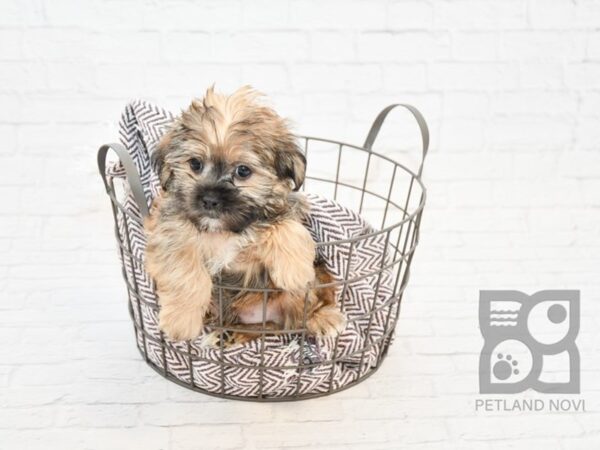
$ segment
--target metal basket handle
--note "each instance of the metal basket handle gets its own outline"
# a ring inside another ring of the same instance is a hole
[[[371,151],[374,142],[388,114],[395,108],[399,106],[406,108],[415,118],[420,129],[422,140],[422,157],[418,172],[418,176],[420,177],[422,173],[424,161],[428,151],[429,143],[429,132],[427,124],[423,116],[418,109],[411,105],[407,104],[392,104],[382,110],[375,119],[368,134],[363,146],[367,150]]]
[[[110,194],[111,189],[106,178],[106,159],[108,150],[112,150],[116,153],[125,169],[127,182],[128,182],[132,193],[142,216],[147,217],[149,213],[148,206],[138,171],[129,153],[123,145],[116,143],[102,145],[99,149],[97,158],[99,171],[108,194]]]

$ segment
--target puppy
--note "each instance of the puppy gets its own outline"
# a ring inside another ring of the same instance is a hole
[[[148,238],[145,259],[147,271],[155,281],[160,306],[159,326],[170,338],[178,340],[193,339],[200,334],[205,323],[222,323],[226,326],[236,325],[255,332],[238,334],[238,342],[258,337],[261,329],[301,329],[305,319],[308,332],[315,335],[336,335],[345,327],[345,318],[335,304],[335,288],[331,286],[314,289],[313,285],[333,282],[323,264],[315,263],[316,255],[315,244],[300,219],[307,213],[307,203],[298,191],[304,180],[306,161],[285,121],[261,102],[261,95],[249,87],[243,87],[230,96],[221,95],[209,89],[202,100],[194,100],[161,139],[153,157],[163,191],[155,201],[144,227]],[[274,289],[265,300],[264,293],[251,290],[258,288]],[[212,287],[216,283],[240,288],[234,289]]]

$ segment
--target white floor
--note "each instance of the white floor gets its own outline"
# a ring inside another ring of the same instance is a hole
[[[402,447],[418,448],[503,449],[507,448],[586,449],[600,446],[600,383],[597,376],[600,360],[593,351],[599,343],[595,325],[584,318],[578,342],[582,356],[582,394],[571,398],[585,399],[587,413],[513,412],[495,413],[475,411],[475,402],[478,397],[478,352],[482,343],[477,324],[477,289],[464,288],[462,302],[456,299],[452,290],[444,301],[428,301],[434,290],[418,286],[423,277],[415,275],[415,287],[407,292],[395,344],[380,371],[362,384],[330,397],[291,403],[263,404],[222,400],[189,391],[163,379],[143,363],[133,342],[133,334],[120,284],[116,255],[108,267],[109,287],[57,289],[60,295],[42,291],[39,295],[31,295],[1,312],[0,376],[0,449],[171,449],[336,448],[395,449]],[[416,258],[415,273],[425,269]]]

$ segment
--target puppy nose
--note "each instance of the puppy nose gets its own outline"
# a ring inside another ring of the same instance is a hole
[[[216,194],[212,192],[207,192],[209,193],[205,193],[202,197],[201,200],[205,209],[216,209],[219,205],[220,207],[220,198]]]

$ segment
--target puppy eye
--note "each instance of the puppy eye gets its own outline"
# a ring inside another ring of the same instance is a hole
[[[192,158],[189,162],[191,169],[195,172],[199,172],[202,170],[203,166],[203,165],[202,161],[196,158]]]
[[[239,178],[248,178],[251,174],[252,172],[250,168],[244,165],[236,166],[235,173]]]

